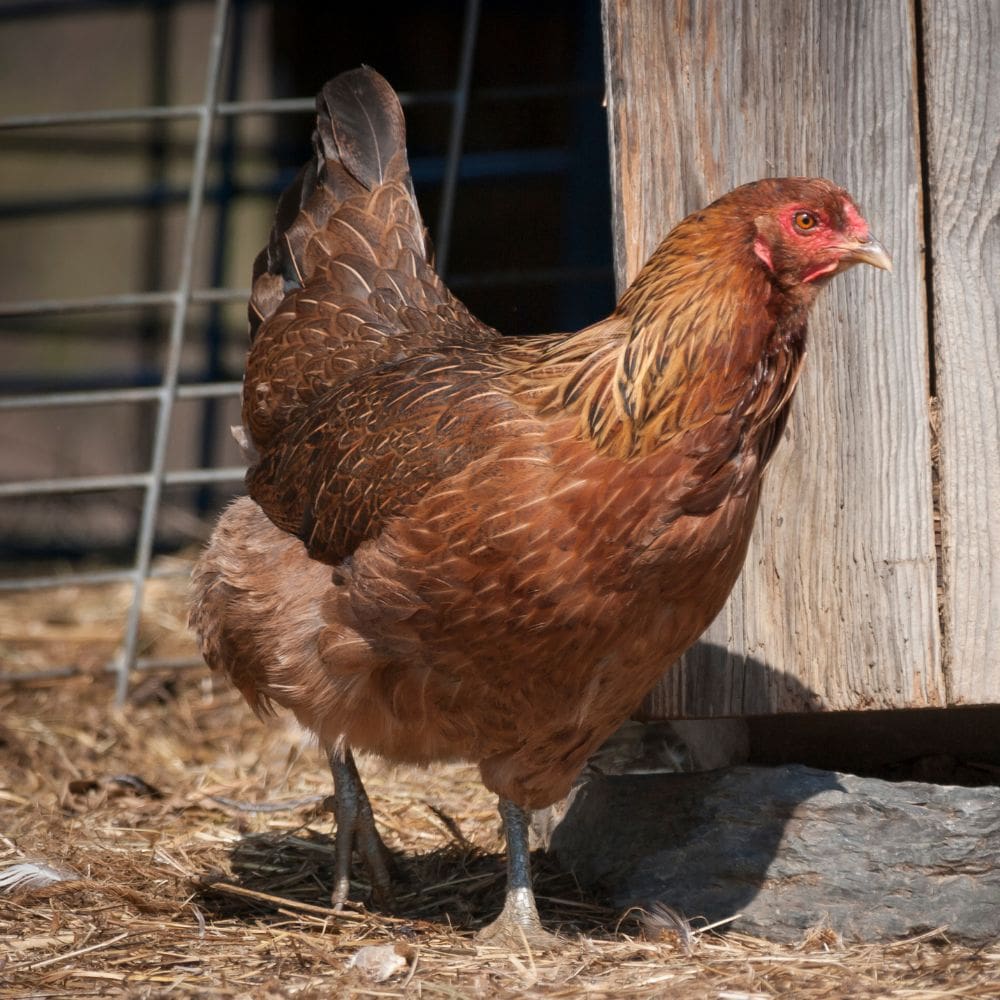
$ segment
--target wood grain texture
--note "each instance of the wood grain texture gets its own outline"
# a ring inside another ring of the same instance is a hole
[[[933,295],[933,335],[936,359],[936,387],[940,408],[940,449],[944,654],[949,701],[955,703],[1000,703],[1000,368],[1000,37],[1000,4],[993,0],[957,4],[935,0],[925,4],[925,49]]]
[[[878,237],[893,251],[897,271],[891,276],[859,268],[835,280],[812,313],[809,358],[787,434],[766,478],[763,505],[742,580],[701,644],[670,670],[646,706],[655,717],[686,717],[829,709],[938,705],[945,700],[938,639],[927,389],[928,343],[922,260],[913,12],[905,0],[854,2],[810,0],[724,4],[694,0],[624,3],[604,2],[618,281],[623,286],[674,222],[736,185],[766,175],[825,175],[854,193]]]

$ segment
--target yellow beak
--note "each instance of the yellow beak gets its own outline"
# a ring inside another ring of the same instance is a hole
[[[852,263],[866,263],[878,268],[891,272],[893,268],[891,256],[884,246],[870,234],[866,240],[857,242],[845,247],[846,252],[843,260]]]

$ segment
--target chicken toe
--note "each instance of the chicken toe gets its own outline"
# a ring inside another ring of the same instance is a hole
[[[375,825],[372,809],[350,749],[339,743],[327,753],[334,782],[333,808],[336,822],[335,847],[335,872],[331,900],[334,910],[341,910],[349,897],[351,867],[354,849],[358,850],[368,870],[371,880],[374,899],[379,906],[391,905],[393,897],[390,871],[392,857],[381,838]]]

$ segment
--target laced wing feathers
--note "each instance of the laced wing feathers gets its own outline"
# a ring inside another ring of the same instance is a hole
[[[509,448],[520,433],[530,433],[535,425],[508,395],[492,387],[468,352],[456,351],[422,355],[361,373],[331,389],[314,407],[309,418],[289,428],[247,474],[248,492],[276,525],[303,540],[311,558],[334,565],[350,555],[363,541],[376,537],[390,519],[404,513],[435,487],[501,445]]]

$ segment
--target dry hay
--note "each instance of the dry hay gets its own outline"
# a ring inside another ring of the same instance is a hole
[[[337,915],[327,907],[332,854],[330,819],[321,802],[331,785],[317,749],[288,723],[259,724],[231,691],[217,688],[203,672],[144,677],[135,684],[130,705],[114,709],[110,681],[99,675],[0,689],[0,873],[27,860],[53,864],[72,877],[45,887],[0,895],[0,997],[405,997],[456,998],[511,995],[531,997],[803,998],[1000,998],[1000,946],[975,951],[949,943],[940,933],[886,946],[847,944],[820,927],[792,948],[734,934],[678,932],[668,918],[650,921],[610,911],[536,857],[537,886],[544,921],[563,935],[563,947],[551,953],[512,953],[478,944],[473,933],[500,909],[504,872],[495,804],[470,767],[452,766],[420,771],[362,763],[381,829],[401,860],[398,899],[392,914],[370,913],[362,907]],[[73,655],[83,664],[96,663],[113,639],[102,633],[88,593],[35,595],[35,633],[27,596],[0,609],[0,632],[32,633],[18,653],[34,669],[47,657]],[[183,601],[174,585],[155,590],[144,628],[148,646],[183,651]],[[357,957],[387,957],[364,948],[387,944],[397,970],[381,982],[350,963]],[[245,812],[213,799],[292,804],[280,812]],[[111,588],[101,597],[108,622],[116,622],[118,593]]]

